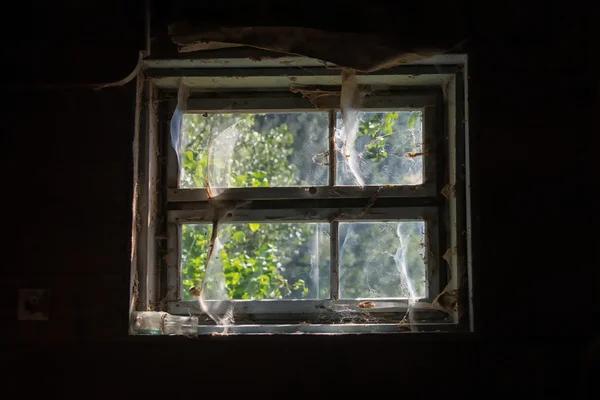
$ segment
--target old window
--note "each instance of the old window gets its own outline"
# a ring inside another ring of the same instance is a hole
[[[139,210],[144,217],[137,236],[132,323],[133,333],[332,333],[391,332],[469,328],[466,163],[464,61],[402,66],[367,74],[336,70],[305,59],[295,58],[265,65],[216,60],[211,64],[149,61],[140,88],[140,109]]]

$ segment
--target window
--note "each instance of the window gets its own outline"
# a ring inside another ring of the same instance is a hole
[[[294,58],[294,62],[236,67],[230,62],[216,60],[210,69],[200,62],[193,68],[179,68],[182,62],[149,61],[145,73],[148,79],[141,89],[141,113],[139,169],[139,211],[149,223],[138,225],[134,279],[135,310],[132,322],[133,333],[385,333],[418,330],[469,329],[466,160],[465,135],[465,95],[461,63],[403,66],[368,74],[352,74],[311,64],[311,60]]]

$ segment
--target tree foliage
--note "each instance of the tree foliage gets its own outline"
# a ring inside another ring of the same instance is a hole
[[[329,167],[315,156],[327,152],[327,116],[323,113],[292,114],[189,114],[184,117],[183,135],[181,187],[206,187],[210,145],[214,150],[210,162],[228,163],[222,171],[229,171],[220,182],[229,187],[307,186],[327,185]],[[219,226],[217,251],[212,262],[220,263],[229,299],[272,299],[329,298],[329,223],[238,223]],[[406,295],[406,288],[401,285],[399,262],[405,262],[411,276],[417,284],[419,293],[423,293],[425,285],[422,255],[422,226],[418,224],[405,224],[403,236],[410,242],[402,244],[396,228],[398,223],[340,224],[340,242],[343,246],[340,256],[340,286],[343,297],[396,297]],[[405,132],[413,130],[420,119],[418,112],[367,113],[359,129],[355,146],[362,159],[365,182],[392,180],[407,183],[402,169],[406,160],[399,158],[406,152],[415,150],[414,135]],[[182,225],[182,273],[185,298],[190,299],[189,288],[200,285],[205,269],[212,228],[210,224]],[[218,135],[234,124],[236,129],[228,141],[229,150],[215,145]],[[406,255],[397,254],[401,246],[409,250]]]

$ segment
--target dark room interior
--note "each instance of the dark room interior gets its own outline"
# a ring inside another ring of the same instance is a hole
[[[3,108],[5,207],[8,222],[4,234],[5,262],[1,272],[0,309],[3,322],[0,350],[5,386],[18,382],[22,396],[49,395],[104,398],[213,394],[217,395],[316,396],[340,393],[467,397],[485,397],[496,394],[533,397],[597,398],[600,354],[600,276],[593,232],[597,221],[594,203],[598,163],[591,150],[598,144],[599,46],[598,9],[592,5],[452,0],[439,5],[434,2],[381,2],[307,1],[295,4],[270,1],[158,2],[151,7],[151,53],[176,54],[177,47],[168,36],[168,24],[183,17],[201,26],[301,26],[337,32],[371,33],[408,48],[459,48],[469,56],[469,121],[472,138],[473,263],[474,333],[316,336],[144,337],[128,335],[133,181],[133,146],[136,81],[98,90],[93,85],[121,81],[135,70],[140,52],[147,50],[146,3],[96,0],[21,1],[6,16],[2,30],[5,70],[1,80],[6,100]],[[49,321],[18,321],[17,304],[21,288],[49,289]]]

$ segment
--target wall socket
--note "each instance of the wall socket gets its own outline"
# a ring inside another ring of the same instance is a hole
[[[28,320],[47,321],[49,317],[50,301],[49,291],[46,289],[19,289],[18,316],[18,320]]]

